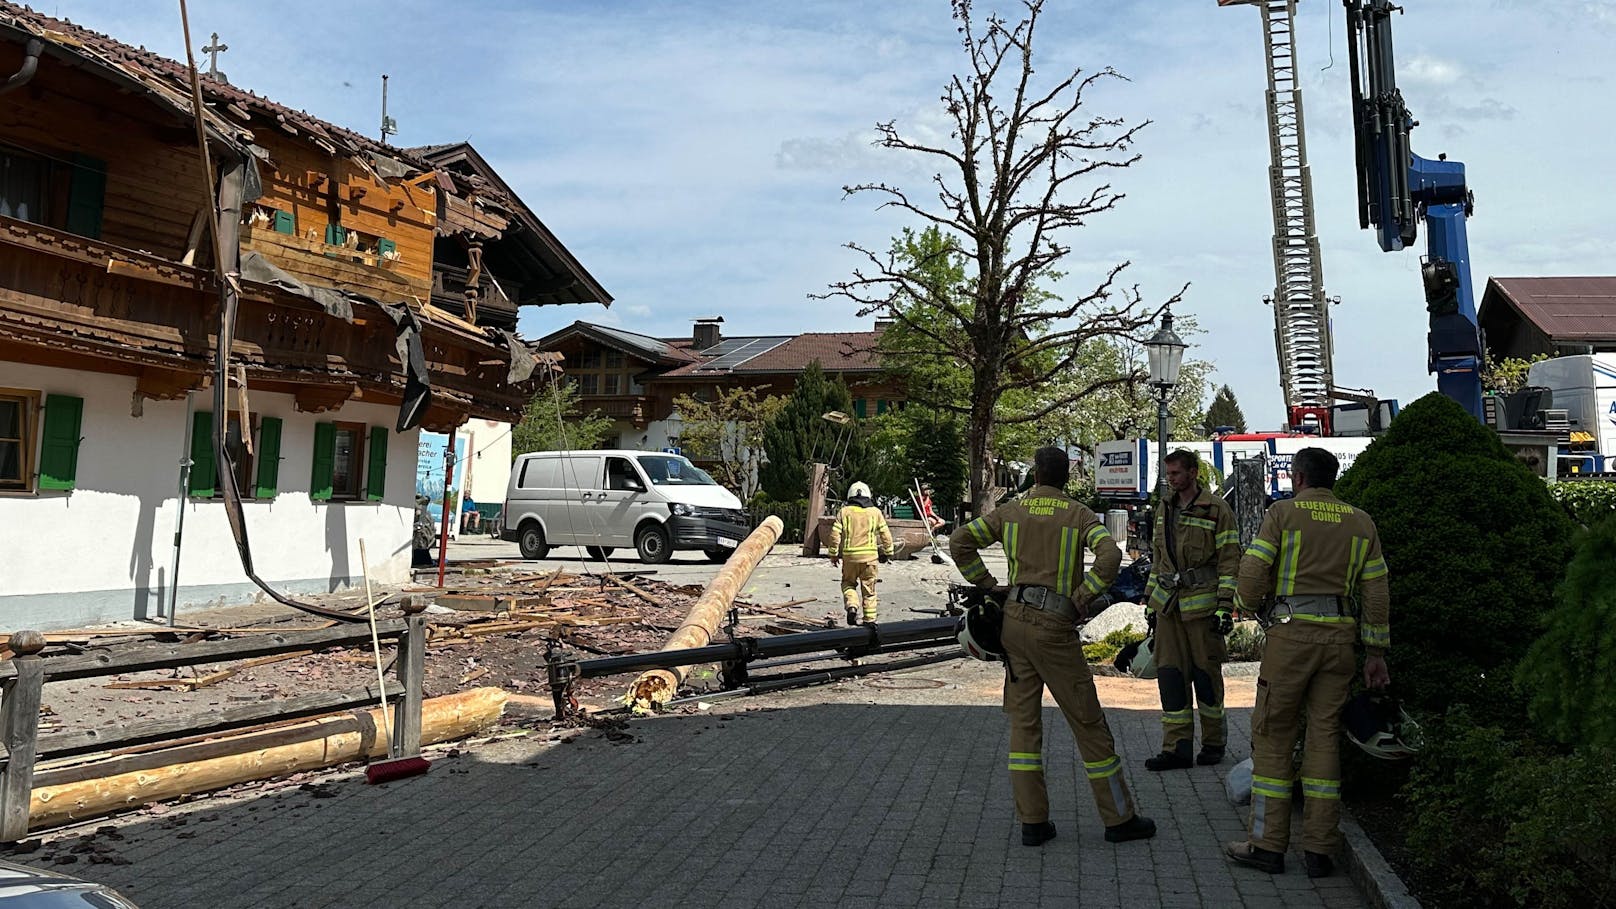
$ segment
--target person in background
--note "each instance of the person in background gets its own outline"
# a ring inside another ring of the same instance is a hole
[[[841,589],[848,626],[859,625],[861,610],[863,623],[876,622],[878,601],[875,585],[878,572],[876,562],[885,563],[890,559],[893,549],[893,538],[884,516],[878,508],[874,507],[869,486],[862,482],[854,482],[849,489],[848,502],[841,510],[831,530],[829,550],[831,565],[841,567]]]

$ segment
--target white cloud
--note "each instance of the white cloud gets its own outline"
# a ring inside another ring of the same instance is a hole
[[[1426,56],[1418,56],[1399,65],[1397,76],[1399,84],[1408,83],[1441,86],[1454,85],[1466,76],[1464,70],[1457,62]]]

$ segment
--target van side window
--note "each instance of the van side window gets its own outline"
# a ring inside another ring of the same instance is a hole
[[[615,457],[607,458],[606,472],[607,488],[611,490],[618,490],[627,491],[633,488],[629,480],[638,478],[632,467],[626,459]]]

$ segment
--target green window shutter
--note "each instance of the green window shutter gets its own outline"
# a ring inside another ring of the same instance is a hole
[[[367,498],[373,501],[382,501],[384,497],[386,476],[388,431],[382,427],[370,427],[368,431],[369,435],[369,455],[366,474]]]
[[[217,481],[215,452],[213,446],[211,412],[196,412],[193,416],[191,447],[192,466],[189,478],[189,492],[192,497],[209,498],[215,494]]]
[[[343,245],[346,240],[346,230],[342,225],[336,224],[328,224],[325,233],[325,243],[332,245]]]
[[[292,212],[277,210],[274,212],[273,227],[276,232],[287,234],[295,234],[295,218]]]
[[[883,399],[877,401],[877,415],[884,415],[888,410],[888,402]]]
[[[257,498],[272,499],[278,494],[278,477],[282,428],[282,420],[278,418],[265,417],[260,420],[259,439],[256,455],[257,459],[256,481],[253,495]]]
[[[74,158],[69,195],[66,229],[73,233],[94,239],[100,238],[102,231],[102,220],[106,183],[106,162],[79,153]]]
[[[392,253],[396,253],[397,246],[395,241],[387,238],[379,238],[377,242],[377,254],[380,256],[385,256]]]
[[[39,488],[51,490],[70,490],[75,488],[77,458],[81,434],[83,399],[76,397],[61,395],[47,395],[45,405],[41,454]]]
[[[331,500],[333,493],[333,475],[335,444],[335,424],[323,423],[315,423],[313,466],[310,495],[312,500]]]
[[[865,399],[860,398],[853,401],[853,407],[856,417],[861,419],[866,417],[867,408]]]

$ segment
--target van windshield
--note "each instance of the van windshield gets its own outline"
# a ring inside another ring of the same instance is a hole
[[[643,455],[636,458],[652,483],[657,486],[670,485],[717,485],[711,476],[682,457],[667,455]]]

